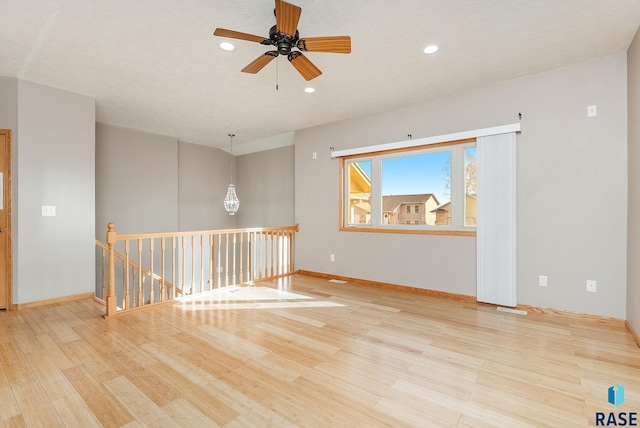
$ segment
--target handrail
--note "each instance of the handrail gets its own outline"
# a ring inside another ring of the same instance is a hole
[[[131,234],[116,234],[114,223],[108,223],[106,245],[96,239],[96,245],[103,250],[103,261],[107,251],[107,269],[102,271],[103,289],[102,297],[106,304],[106,317],[147,306],[174,300],[177,292],[183,295],[201,293],[225,286],[288,275],[294,272],[294,237],[300,226],[268,227],[196,231]],[[120,277],[116,278],[116,260],[122,261],[122,271]],[[106,276],[107,294],[105,299],[104,281]],[[116,251],[115,246],[124,247],[122,252]],[[143,275],[150,278],[149,284],[145,282]]]
[[[150,233],[136,234],[118,234],[117,237],[118,241],[136,239],[165,238],[188,236],[194,236],[212,234],[227,234],[247,232],[263,232],[282,231],[282,230],[299,232],[299,225],[295,225],[293,226],[269,227],[234,229],[222,229],[199,231],[171,232]]]
[[[153,278],[164,283],[168,287],[174,287],[174,285],[168,281],[164,280],[158,275],[141,266],[133,260],[128,260],[129,265],[135,269],[140,269],[145,275],[150,276],[153,274]],[[97,239],[95,241],[96,246],[104,250],[108,251],[109,249],[108,245]],[[115,257],[125,263],[127,258],[122,254],[114,250]],[[175,289],[182,295],[182,290],[179,287]],[[104,298],[104,292],[103,295]]]

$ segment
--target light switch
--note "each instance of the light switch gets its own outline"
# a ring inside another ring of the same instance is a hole
[[[42,206],[42,216],[56,216],[56,206]]]

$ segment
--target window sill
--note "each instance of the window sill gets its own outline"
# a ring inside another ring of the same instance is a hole
[[[362,227],[358,226],[352,227],[345,227],[341,226],[338,231],[347,232],[383,233],[400,234],[434,235],[455,236],[469,236],[476,237],[476,230],[458,230],[420,229],[392,228],[384,228]]]

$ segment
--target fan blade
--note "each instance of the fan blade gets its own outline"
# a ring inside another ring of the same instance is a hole
[[[261,70],[269,63],[278,56],[278,51],[268,51],[256,59],[241,70],[243,72],[248,73],[255,74]]]
[[[323,73],[305,56],[299,52],[291,52],[288,57],[288,58],[291,63],[297,70],[302,76],[305,80],[309,81],[321,75]]]
[[[263,37],[246,33],[239,32],[231,30],[216,28],[213,35],[217,36],[243,40],[255,42],[263,44],[270,44],[270,40]]]
[[[275,6],[276,24],[278,31],[292,37],[296,35],[297,26],[299,21],[302,10],[300,7],[294,5],[281,0],[275,0]]]
[[[300,39],[297,43],[298,48],[303,51],[336,53],[347,54],[351,53],[351,40],[350,36],[329,36],[327,37],[313,37]]]

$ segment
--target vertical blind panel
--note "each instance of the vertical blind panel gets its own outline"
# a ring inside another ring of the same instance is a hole
[[[513,307],[517,305],[516,261],[516,136],[514,132],[477,138],[477,190],[478,194],[477,205],[478,224],[477,229],[477,301],[482,302]]]

